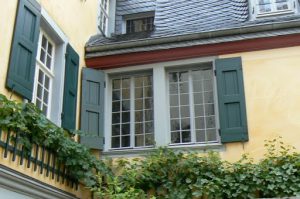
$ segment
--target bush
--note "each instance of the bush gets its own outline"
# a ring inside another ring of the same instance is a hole
[[[264,159],[255,164],[249,157],[245,155],[237,162],[231,163],[221,160],[217,153],[208,153],[204,155],[188,152],[176,152],[172,150],[164,148],[159,149],[142,159],[136,159],[132,161],[121,160],[114,170],[118,171],[117,175],[107,178],[103,178],[103,175],[99,174],[98,187],[94,189],[100,198],[109,198],[116,199],[127,198],[138,199],[147,198],[147,193],[154,198],[161,199],[215,198],[245,198],[268,197],[280,197],[297,196],[300,192],[300,154],[291,152],[291,148],[286,146],[277,138],[266,143],[267,152]],[[275,146],[279,147],[278,151]]]

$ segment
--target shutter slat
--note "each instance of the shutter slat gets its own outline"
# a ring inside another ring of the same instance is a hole
[[[221,139],[222,143],[231,142],[244,141],[248,141],[248,134],[247,125],[246,110],[245,101],[243,80],[242,65],[241,59],[240,57],[236,58],[216,59],[216,71],[217,81],[218,97],[219,111],[220,127],[220,131]]]
[[[32,100],[34,79],[35,68],[36,62],[36,58],[38,43],[40,20],[41,16],[40,11],[40,7],[35,1],[29,0],[20,0],[18,6],[18,11],[17,11],[15,27],[10,57],[9,68],[7,77],[6,82],[6,86],[15,92],[19,94],[25,98],[31,101]]]
[[[86,68],[82,68],[82,95],[81,100],[82,104],[81,105],[81,130],[88,134],[85,136],[81,136],[81,143],[91,148],[96,149],[103,149],[104,129],[104,90],[105,76],[102,71]]]
[[[62,120],[62,127],[69,130],[74,130],[76,127],[76,119],[77,97],[77,92],[78,78],[79,60],[79,56],[72,47],[69,44],[67,45],[66,56],[65,72],[64,89],[63,105]]]

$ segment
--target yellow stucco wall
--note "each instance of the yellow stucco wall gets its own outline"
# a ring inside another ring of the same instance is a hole
[[[80,70],[85,65],[84,58],[84,46],[91,35],[94,35],[97,31],[97,12],[98,0],[63,0],[65,1],[57,0],[37,0],[59,27],[67,37],[70,43],[80,56]],[[13,0],[5,1],[1,0],[0,3],[0,93],[10,97],[11,93],[5,88],[5,84],[9,60],[12,37],[13,37],[14,26],[18,0]],[[18,171],[31,176],[48,184],[73,193],[77,195],[81,198],[88,198],[88,196],[83,194],[90,194],[83,191],[75,191],[66,186],[60,184],[48,177],[38,175],[36,171],[35,173],[28,169],[10,161],[10,158],[6,159],[0,159],[0,164],[13,168]],[[80,98],[80,84],[78,84],[78,110],[79,110]],[[12,99],[20,100],[21,98],[16,95],[12,95]],[[79,111],[77,116],[77,121],[79,121]],[[79,72],[79,82],[81,78]],[[2,154],[1,148],[0,153]]]
[[[277,136],[281,136],[284,142],[293,146],[300,152],[300,62],[300,47],[285,48],[226,55],[220,58],[241,56],[242,58],[246,104],[247,115],[249,135],[249,142],[243,143],[238,143],[226,144],[226,150],[220,153],[224,159],[233,161],[239,159],[242,153],[249,153],[256,161],[263,157],[264,149],[264,140],[274,138]]]

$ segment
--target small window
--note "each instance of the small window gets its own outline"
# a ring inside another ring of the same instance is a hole
[[[127,20],[126,23],[126,31],[127,35],[129,33],[141,32],[152,31],[154,28],[154,17],[144,17],[146,18],[142,18]]]
[[[34,102],[39,109],[48,117],[49,117],[49,110],[51,95],[51,90],[52,82],[54,77],[53,70],[54,61],[55,47],[54,43],[51,40],[43,31],[41,31],[38,48],[38,52],[36,64],[36,72],[37,78],[35,82],[35,87]]]
[[[207,143],[218,142],[216,127],[215,102],[214,91],[214,86],[212,64],[208,62],[204,67],[186,70],[172,71],[168,73],[169,79],[169,98],[170,124],[171,144],[198,143]]]
[[[111,144],[111,148],[117,149],[120,148],[125,148],[140,147],[153,146],[154,142],[154,131],[153,108],[152,75],[140,75],[138,76],[123,76],[112,79],[112,123]]]
[[[292,1],[290,0],[257,0],[257,4],[258,14],[262,14],[277,13],[287,11],[291,11],[292,9]]]

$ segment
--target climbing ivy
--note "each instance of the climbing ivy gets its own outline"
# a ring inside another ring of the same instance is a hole
[[[84,182],[88,186],[95,186],[96,182],[96,178],[95,173],[98,172],[104,173],[109,176],[111,173],[110,169],[101,161],[96,159],[96,157],[91,154],[88,148],[74,141],[73,137],[75,132],[69,132],[57,126],[47,119],[36,106],[31,103],[27,103],[12,101],[8,100],[4,95],[0,94],[0,129],[5,130],[11,130],[16,132],[20,132],[18,140],[18,143],[23,144],[25,151],[29,152],[32,148],[32,144],[37,144],[41,146],[44,146],[49,150],[56,153],[58,160],[63,163],[67,168],[71,177],[76,180]]]

